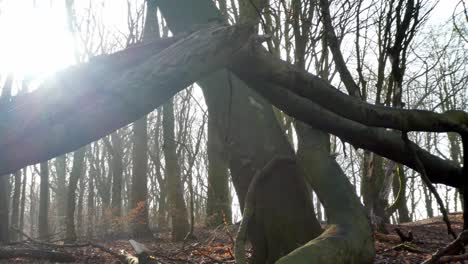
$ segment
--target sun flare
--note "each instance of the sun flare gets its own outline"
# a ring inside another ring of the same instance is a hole
[[[0,32],[2,39],[0,42],[0,71],[4,73],[12,73],[16,75],[25,76],[43,77],[52,73],[57,70],[73,63],[73,41],[71,35],[67,30],[64,8],[58,8],[57,5],[40,5],[36,5],[29,1],[5,1],[0,6]]]

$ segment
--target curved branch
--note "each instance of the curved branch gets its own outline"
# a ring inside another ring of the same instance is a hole
[[[423,110],[414,110],[400,109],[370,104],[361,100],[361,99],[349,96],[338,90],[326,81],[310,73],[300,70],[288,63],[269,54],[261,46],[255,46],[244,49],[230,68],[236,73],[241,76],[247,77],[253,80],[271,82],[283,87],[296,94],[306,98],[334,113],[343,117],[368,126],[381,127],[395,129],[402,131],[452,132],[464,133],[468,133],[468,113],[461,111],[448,111],[441,114]],[[249,68],[244,66],[249,64]]]
[[[318,129],[333,134],[350,143],[355,147],[360,148],[367,149],[377,154],[405,165],[413,169],[418,171],[419,169],[405,143],[401,137],[390,131],[379,128],[369,127],[357,122],[342,117],[326,109],[303,97],[299,96],[288,90],[271,83],[266,83],[261,80],[250,78],[250,74],[244,75],[239,74],[239,77],[245,81],[252,89],[254,89],[277,107],[289,115],[309,124]],[[453,163],[435,156],[415,145],[413,146],[418,150],[419,156],[425,167],[430,180],[435,183],[442,183],[454,187],[458,187],[462,186],[463,179],[462,174],[462,169]]]

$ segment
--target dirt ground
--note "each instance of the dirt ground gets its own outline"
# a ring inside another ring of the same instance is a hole
[[[375,233],[376,258],[374,263],[380,264],[385,263],[420,263],[430,257],[433,252],[449,243],[451,239],[447,234],[447,229],[440,216],[435,218],[399,225],[386,225],[389,234]],[[155,239],[139,241],[145,245],[154,253],[154,258],[162,264],[183,263],[234,263],[232,254],[233,238],[235,234],[235,226],[229,228],[223,227],[212,229],[197,228],[195,232],[196,239],[189,240],[184,243],[174,243],[169,240],[169,233],[162,233]],[[76,260],[74,263],[87,263],[91,264],[104,263],[122,263],[115,257],[97,248],[88,246],[60,249],[73,255]],[[112,241],[94,241],[94,243],[101,245],[113,252],[118,253],[123,250],[133,254],[133,250],[128,240],[116,240]],[[397,245],[401,245],[400,239],[395,232],[395,228],[399,228],[404,234],[412,233],[414,238],[406,249],[399,249]],[[53,263],[53,262],[20,258],[1,260],[0,263]],[[462,225],[461,214],[451,214],[450,218],[455,232],[460,232]],[[36,247],[32,244],[24,244],[25,248]]]

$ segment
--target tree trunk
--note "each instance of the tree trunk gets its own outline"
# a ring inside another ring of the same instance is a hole
[[[121,217],[122,207],[122,189],[123,167],[123,152],[122,139],[117,130],[111,135],[112,145],[112,198],[111,202],[112,212],[112,218],[115,219]],[[114,226],[116,227],[115,231],[120,230],[119,226]]]
[[[94,229],[95,221],[94,223],[95,214],[95,200],[94,179],[94,174],[90,172],[89,175],[88,189],[87,206],[87,226],[86,235],[88,239],[92,239],[94,236],[95,227]]]
[[[215,122],[213,116],[210,114],[208,118],[208,140],[207,144],[208,160],[208,195],[206,208],[207,212],[207,220],[206,224],[209,226],[217,226],[224,223],[224,218],[229,225],[231,222],[231,203],[229,187],[229,180],[228,165],[226,161],[226,157],[222,141],[216,131]]]
[[[181,178],[179,163],[176,151],[176,147],[174,125],[174,116],[173,101],[171,98],[163,107],[163,130],[164,142],[163,147],[165,159],[165,172],[167,179],[168,197],[169,209],[172,225],[172,239],[175,241],[180,241],[184,239],[189,230],[189,226],[187,216],[187,211],[184,196],[184,190]]]
[[[131,229],[134,237],[139,238],[151,236],[148,224],[147,184],[147,165],[148,161],[147,152],[147,118],[146,116],[134,122],[133,129],[133,139],[134,143],[133,152],[132,180],[130,204],[131,211],[134,216],[131,220]]]
[[[32,178],[31,177],[31,182],[29,196],[30,206],[29,210],[30,214],[29,221],[30,219],[30,231],[29,235],[31,236],[35,236],[35,229],[36,221],[35,223],[36,217],[36,208],[37,204],[36,203],[37,199],[35,189],[35,180],[36,178],[34,174]]]
[[[76,196],[76,192],[78,181],[82,175],[83,171],[84,159],[86,150],[86,146],[74,152],[72,170],[70,174],[69,184],[68,191],[67,200],[66,229],[66,239],[68,242],[72,242],[76,241],[77,237],[75,227],[75,217]]]
[[[57,185],[56,198],[57,202],[56,205],[57,207],[58,225],[61,230],[64,230],[66,225],[65,221],[66,217],[66,210],[67,202],[66,204],[67,194],[67,189],[66,172],[67,168],[66,159],[66,154],[60,156],[55,159],[56,174],[57,178]]]
[[[227,142],[226,147],[233,183],[242,208],[249,184],[255,173],[263,168],[265,164],[276,156],[286,156],[294,159],[294,152],[280,128],[273,112],[271,105],[248,88],[246,84],[227,71],[221,70],[197,83],[202,87],[210,115],[213,115],[219,137]],[[268,181],[257,190],[256,200],[255,219],[250,223],[248,233],[254,249],[253,263],[272,263],[302,244],[321,234],[321,228],[313,212],[310,194],[306,192],[303,176],[299,167],[295,166],[284,170],[268,177]],[[176,33],[185,31],[195,24],[203,24],[214,18],[224,19],[211,1],[206,0],[194,2],[188,2],[180,0],[164,0],[159,2],[159,7],[172,31]]]
[[[334,158],[329,155],[329,135],[300,123],[298,131],[298,158],[306,171],[307,179],[324,205],[329,225],[326,231],[316,239],[310,241],[279,260],[277,264],[335,263],[372,263],[374,255],[374,246],[372,232],[364,209],[355,193],[354,189]]]
[[[76,215],[77,221],[77,230],[79,234],[83,234],[83,217],[84,197],[84,193],[86,184],[83,175],[84,177],[84,172],[82,172],[83,176],[80,177],[79,182],[80,182],[79,187],[79,192],[77,210],[77,217]]]
[[[20,208],[20,204],[21,182],[21,169],[14,174],[14,187],[12,205],[12,212],[10,225],[15,228],[18,229],[19,214]],[[15,242],[18,238],[18,232],[13,230],[11,230],[11,234],[10,239]]]
[[[38,233],[40,239],[46,239],[49,234],[49,225],[48,221],[49,211],[49,168],[47,160],[46,162],[40,163],[40,174],[41,179],[40,184],[40,194],[39,201],[40,199],[39,210]]]
[[[22,171],[23,173],[22,188],[21,192],[21,196],[20,207],[21,207],[20,214],[19,225],[19,229],[24,232],[24,222],[26,198],[27,173],[27,169],[25,167]]]
[[[1,224],[0,225],[0,244],[9,242],[9,200],[8,193],[9,177],[11,176],[3,175],[5,176],[0,176],[0,220]]]
[[[430,218],[434,217],[433,207],[432,206],[432,195],[425,185],[423,184],[422,188],[423,188],[424,197],[425,205],[426,209],[427,217]]]
[[[378,231],[386,233],[384,224],[389,222],[387,217],[385,214],[385,210],[388,206],[387,201],[380,196],[381,189],[384,188],[385,174],[383,161],[382,157],[368,151],[365,151],[363,157],[363,161],[361,179],[361,194],[363,198],[364,204],[371,218],[371,222]]]
[[[393,179],[393,191],[394,197],[398,202],[397,208],[398,212],[398,217],[399,223],[411,222],[409,211],[407,206],[406,191],[406,182],[407,184],[406,176],[404,172],[404,170],[403,165],[399,164],[397,164],[397,168],[395,177]]]

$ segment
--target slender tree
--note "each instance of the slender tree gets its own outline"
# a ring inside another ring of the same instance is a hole
[[[39,207],[38,230],[38,234],[41,239],[46,239],[49,234],[49,204],[50,200],[49,193],[49,168],[48,161],[40,163],[40,180],[39,203]]]
[[[75,226],[75,219],[76,197],[76,193],[78,181],[82,177],[83,173],[84,163],[84,159],[86,151],[86,147],[83,147],[78,150],[74,152],[72,169],[70,175],[67,197],[67,203],[66,226],[66,240],[72,242],[76,241],[77,238]]]

